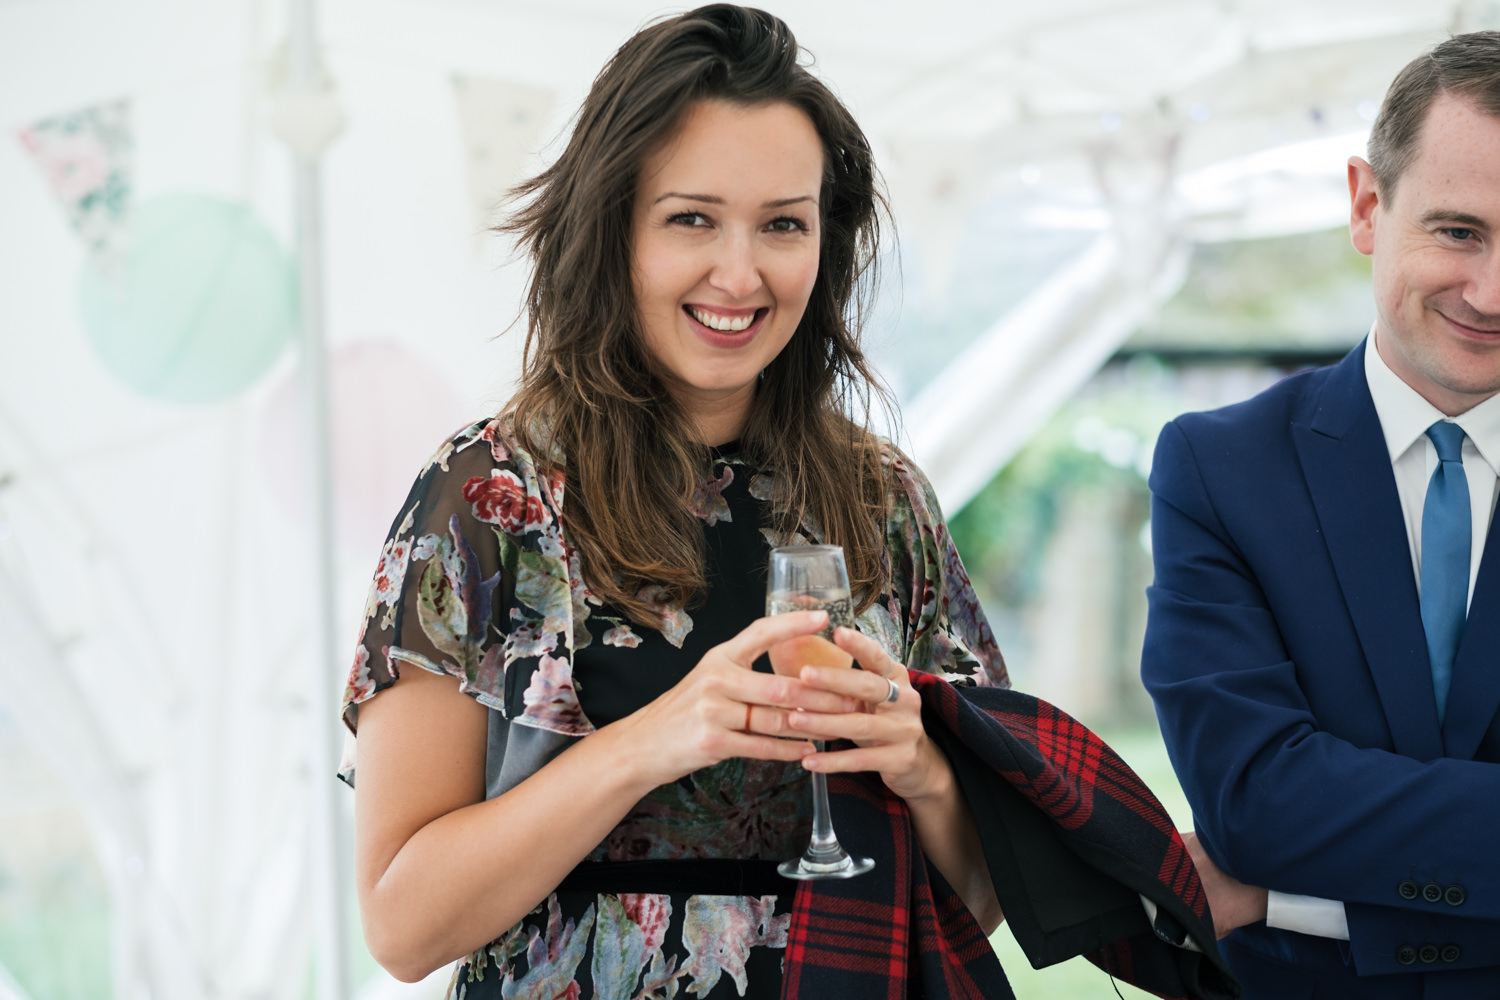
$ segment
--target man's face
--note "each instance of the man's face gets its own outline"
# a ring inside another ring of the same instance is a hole
[[[1382,358],[1394,372],[1446,415],[1460,414],[1500,390],[1500,188],[1500,118],[1485,113],[1467,99],[1444,95],[1435,100],[1422,127],[1416,159],[1396,181],[1392,197],[1377,191],[1367,163],[1357,157],[1350,162],[1351,234],[1356,249],[1372,258],[1376,316],[1376,339]]]

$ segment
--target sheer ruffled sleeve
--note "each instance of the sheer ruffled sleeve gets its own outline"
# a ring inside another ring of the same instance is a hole
[[[496,677],[486,673],[485,660],[497,646],[497,589],[501,581],[500,551],[493,530],[475,517],[482,508],[468,499],[490,480],[495,458],[485,437],[489,421],[465,429],[441,447],[418,476],[383,547],[366,602],[361,630],[342,704],[342,716],[351,733],[357,731],[358,706],[397,681],[403,668],[416,667],[457,678],[464,692],[493,707],[499,707],[501,694]]]
[[[351,735],[357,731],[359,706],[393,684],[405,669],[417,668],[455,677],[462,692],[519,723],[577,736],[591,728],[579,709],[571,678],[576,604],[587,594],[576,584],[559,517],[563,491],[563,476],[541,477],[532,458],[513,444],[499,422],[491,419],[468,427],[439,449],[418,477],[383,548],[370,590],[341,711]],[[350,779],[352,755],[346,754],[343,776]]]
[[[961,683],[1009,687],[1008,675],[1000,650],[949,532],[931,484],[911,460],[893,446],[887,445],[885,452],[894,486],[887,523],[887,550],[891,560],[890,615],[900,632],[900,643],[906,666]]]

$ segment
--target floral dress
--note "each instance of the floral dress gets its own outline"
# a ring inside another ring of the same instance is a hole
[[[413,667],[454,676],[462,690],[492,710],[486,777],[493,798],[571,742],[644,706],[681,680],[711,647],[732,637],[763,613],[768,547],[779,542],[764,525],[773,476],[746,463],[733,445],[713,450],[711,472],[691,501],[705,533],[708,593],[690,609],[657,604],[665,622],[660,630],[638,626],[590,593],[562,526],[566,484],[562,472],[545,478],[497,419],[467,427],[438,451],[418,478],[381,553],[343,703],[343,718],[353,734],[361,705]],[[793,899],[791,892],[598,891],[565,883],[515,926],[459,963],[449,995],[452,1000],[513,1000],[777,997]],[[734,758],[659,787],[632,809],[580,867],[612,872],[611,864],[690,860],[713,865],[727,859],[781,860],[801,854],[810,831],[810,797],[800,765]],[[926,482],[893,447],[885,452],[895,483],[886,530],[892,573],[891,590],[860,616],[857,625],[907,665],[968,683],[1006,684],[1005,669]],[[818,541],[818,526],[805,523],[792,543]],[[351,749],[342,773],[352,784],[357,757]],[[507,774],[507,765],[524,759],[520,774]]]

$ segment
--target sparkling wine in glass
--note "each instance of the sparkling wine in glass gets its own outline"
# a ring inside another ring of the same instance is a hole
[[[781,675],[798,676],[803,666],[851,667],[853,658],[831,641],[834,627],[854,625],[850,590],[842,550],[839,546],[807,545],[772,549],[768,573],[767,614],[772,615],[796,611],[827,610],[828,626],[818,634],[798,637],[775,645],[768,651],[774,670]],[[840,846],[832,826],[825,775],[818,771],[810,774],[813,797],[813,826],[810,844],[801,858],[780,863],[777,870],[784,876],[795,879],[847,878],[870,871],[875,865],[872,859],[851,856]],[[824,741],[816,740],[814,745],[822,752]]]

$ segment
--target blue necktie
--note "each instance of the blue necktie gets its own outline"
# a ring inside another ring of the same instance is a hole
[[[1464,432],[1458,425],[1440,420],[1425,431],[1436,447],[1439,463],[1430,480],[1423,508],[1421,546],[1421,615],[1427,642],[1439,722],[1443,721],[1453,665],[1466,619],[1471,556],[1471,512],[1468,485],[1461,458]]]

